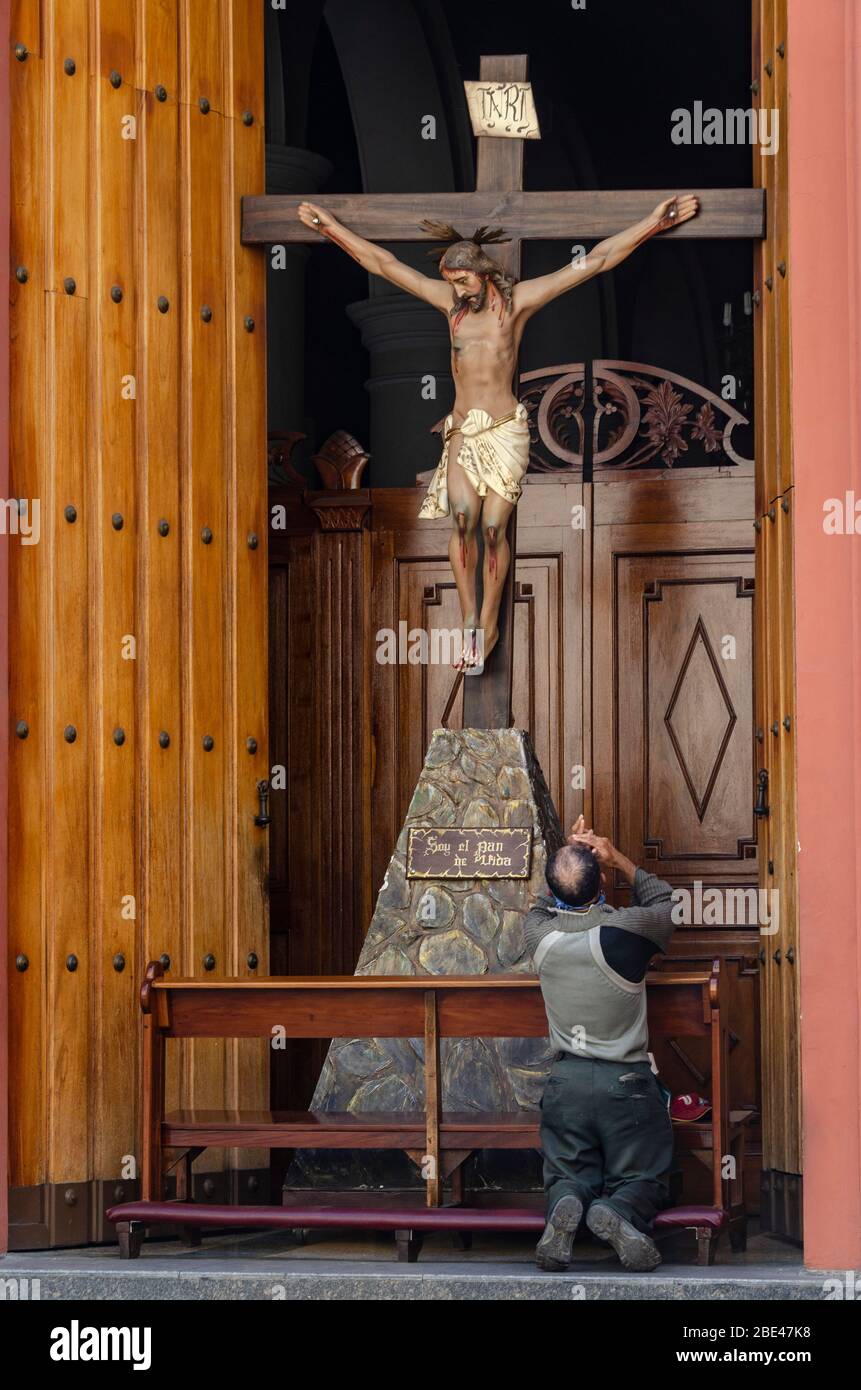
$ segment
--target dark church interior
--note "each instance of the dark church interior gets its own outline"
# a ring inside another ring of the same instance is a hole
[[[443,0],[308,0],[283,12],[267,10],[267,191],[309,193],[325,205],[326,193],[468,190],[475,186],[475,146],[461,82],[478,76],[481,53],[527,53],[542,137],[525,143],[524,186],[526,190],[746,188],[752,183],[750,148],[742,145],[682,145],[671,142],[672,110],[696,103],[722,109],[749,106],[750,9],[747,0],[724,0],[719,6],[691,5],[688,0],[624,0],[577,9],[556,0],[540,0],[527,8],[508,0],[490,6]],[[292,461],[312,480],[311,456],[334,430],[348,430],[372,455],[364,481],[371,486],[404,486],[437,462],[438,443],[430,431],[449,408],[451,392],[446,325],[433,310],[370,278],[356,263],[327,246],[287,248],[285,269],[269,270],[269,429],[303,432]],[[744,241],[695,241],[672,247],[659,240],[640,249],[624,265],[551,304],[527,328],[521,354],[521,371],[599,358],[638,362],[673,371],[718,394],[726,374],[736,379],[735,407],[752,419],[751,250]],[[564,239],[523,243],[523,278],[553,271],[581,245],[574,226]],[[401,258],[428,272],[425,249],[416,244],[390,247]],[[436,379],[436,397],[423,400],[421,382],[428,373]],[[435,117],[435,139],[422,138],[427,116]],[[304,334],[295,309],[304,294]],[[680,464],[704,462],[692,451]]]

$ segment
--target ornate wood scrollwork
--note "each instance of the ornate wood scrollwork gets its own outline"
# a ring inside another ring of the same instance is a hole
[[[718,395],[688,378],[648,364],[609,359],[547,367],[520,375],[521,397],[527,408],[532,439],[530,471],[548,473],[582,470],[587,453],[585,446],[591,430],[591,458],[593,471],[611,473],[649,468],[670,469],[715,466],[751,469],[754,462],[737,449],[733,431],[750,425],[746,417]]]
[[[268,436],[268,481],[271,486],[306,488],[306,481],[291,462],[291,456],[297,444],[307,437],[299,431],[271,431]]]

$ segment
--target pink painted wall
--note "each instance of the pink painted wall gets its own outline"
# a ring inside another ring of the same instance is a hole
[[[853,490],[861,502],[861,13],[859,0],[789,0],[788,52],[790,92],[790,280],[792,324],[792,399],[795,477],[797,681],[802,1098],[803,1102],[805,1261],[810,1268],[861,1268],[861,877],[861,535],[827,535],[823,529],[823,503]]]
[[[7,1250],[8,1212],[8,1088],[7,877],[8,861],[6,836],[8,787],[8,539],[0,537],[0,1254]],[[0,76],[0,498],[8,498],[9,346],[9,263],[10,259],[9,106],[8,56],[5,56]],[[9,55],[10,0],[0,0],[0,35],[5,35],[3,54]]]
[[[0,537],[0,1255],[7,1247],[8,1217],[7,1201],[8,1187],[8,1067],[8,1022],[6,885],[7,881],[6,809],[8,796],[8,540]],[[10,184],[8,180],[8,56],[0,73],[0,498],[8,497],[8,292],[10,288],[10,273],[8,237],[10,233]],[[10,0],[0,0],[0,34],[3,38],[3,53],[8,55],[8,34],[10,30]]]

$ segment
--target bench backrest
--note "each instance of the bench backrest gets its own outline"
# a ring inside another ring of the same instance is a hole
[[[275,977],[253,980],[218,981],[166,979],[159,962],[152,962],[141,992],[142,1009],[165,1037],[270,1037],[276,1025],[289,1038],[327,1038],[339,1036],[415,1037],[424,1031],[427,994],[435,996],[439,1033],[441,1037],[547,1036],[547,1022],[537,975],[399,977],[395,976]],[[712,1012],[719,1009],[718,962],[711,972],[647,975],[649,1030],[652,1037],[707,1035],[712,1029]]]

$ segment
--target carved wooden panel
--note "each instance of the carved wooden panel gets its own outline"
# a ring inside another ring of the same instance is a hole
[[[590,791],[594,824],[632,858],[679,887],[700,881],[704,889],[753,889],[757,881],[754,805],[753,638],[754,633],[753,478],[674,477],[671,482],[629,480],[594,484],[591,648],[592,722]],[[729,1089],[732,1108],[761,1111],[759,1027],[759,934],[757,922],[735,908],[741,897],[733,897],[733,919],[679,925],[661,969],[705,968],[719,958],[726,986],[730,1037]],[[710,1061],[707,1051],[685,1040],[661,1042],[655,1056],[663,1078],[674,1092],[698,1091],[710,1096]],[[750,1127],[745,1192],[752,1209],[757,1207],[761,1125],[756,1118]],[[707,1174],[693,1158],[684,1163],[684,1199],[708,1201]],[[628,890],[618,882],[613,895],[619,904],[628,901]]]
[[[286,508],[286,528],[273,532],[270,578],[270,700],[272,769],[270,909],[272,974],[352,974],[369,923],[371,906],[370,827],[371,744],[369,702],[372,650],[367,629],[368,543],[354,491],[331,493],[323,506],[321,493],[302,496],[296,492],[272,495],[273,504]],[[326,1053],[326,1043],[303,1039],[283,1052],[272,1053],[271,1098],[274,1108],[308,1106]]]
[[[680,487],[703,519],[670,528],[653,512],[654,494],[619,484],[596,485],[593,634],[593,719],[594,819],[630,857],[675,883],[744,883],[755,879],[753,680],[753,560],[750,524],[724,517],[742,488],[752,501],[752,481],[725,482],[723,506],[715,505],[720,493],[700,495],[701,482],[676,480],[672,486],[677,507]],[[617,520],[619,503],[627,509],[625,520]]]
[[[262,188],[264,155],[262,17],[259,7],[227,0],[47,0],[37,5],[13,4],[12,41],[27,44],[26,62],[9,57],[12,84],[12,262],[24,270],[14,282],[12,313],[12,485],[17,496],[41,500],[41,544],[10,547],[16,659],[12,676],[12,719],[28,728],[13,744],[9,829],[19,862],[9,898],[11,943],[23,966],[11,976],[13,1187],[118,1179],[125,1156],[137,1154],[138,986],[146,960],[167,953],[173,971],[196,976],[211,953],[216,977],[252,974],[251,953],[266,970],[265,833],[255,826],[256,782],[267,773],[264,262],[239,242],[240,197]],[[265,1049],[217,1042],[190,1045],[171,1072],[169,1103],[232,1105],[264,1100]]]
[[[743,453],[748,421],[738,410],[706,387],[678,374],[643,363],[606,359],[556,365],[521,374],[520,393],[528,412],[531,439],[530,469],[538,473],[570,473],[576,477],[587,463],[595,477],[623,472],[718,466],[750,476],[754,462]]]
[[[755,843],[752,803],[752,558],[710,560],[706,576],[696,556],[661,557],[656,579],[654,557],[626,557],[617,562],[619,640],[629,659],[619,674],[620,780],[632,819],[619,818],[630,834],[641,814],[643,857],[659,872],[726,870],[731,860],[739,870]],[[639,711],[630,705],[642,705],[642,798],[631,788],[635,737],[631,722]]]

